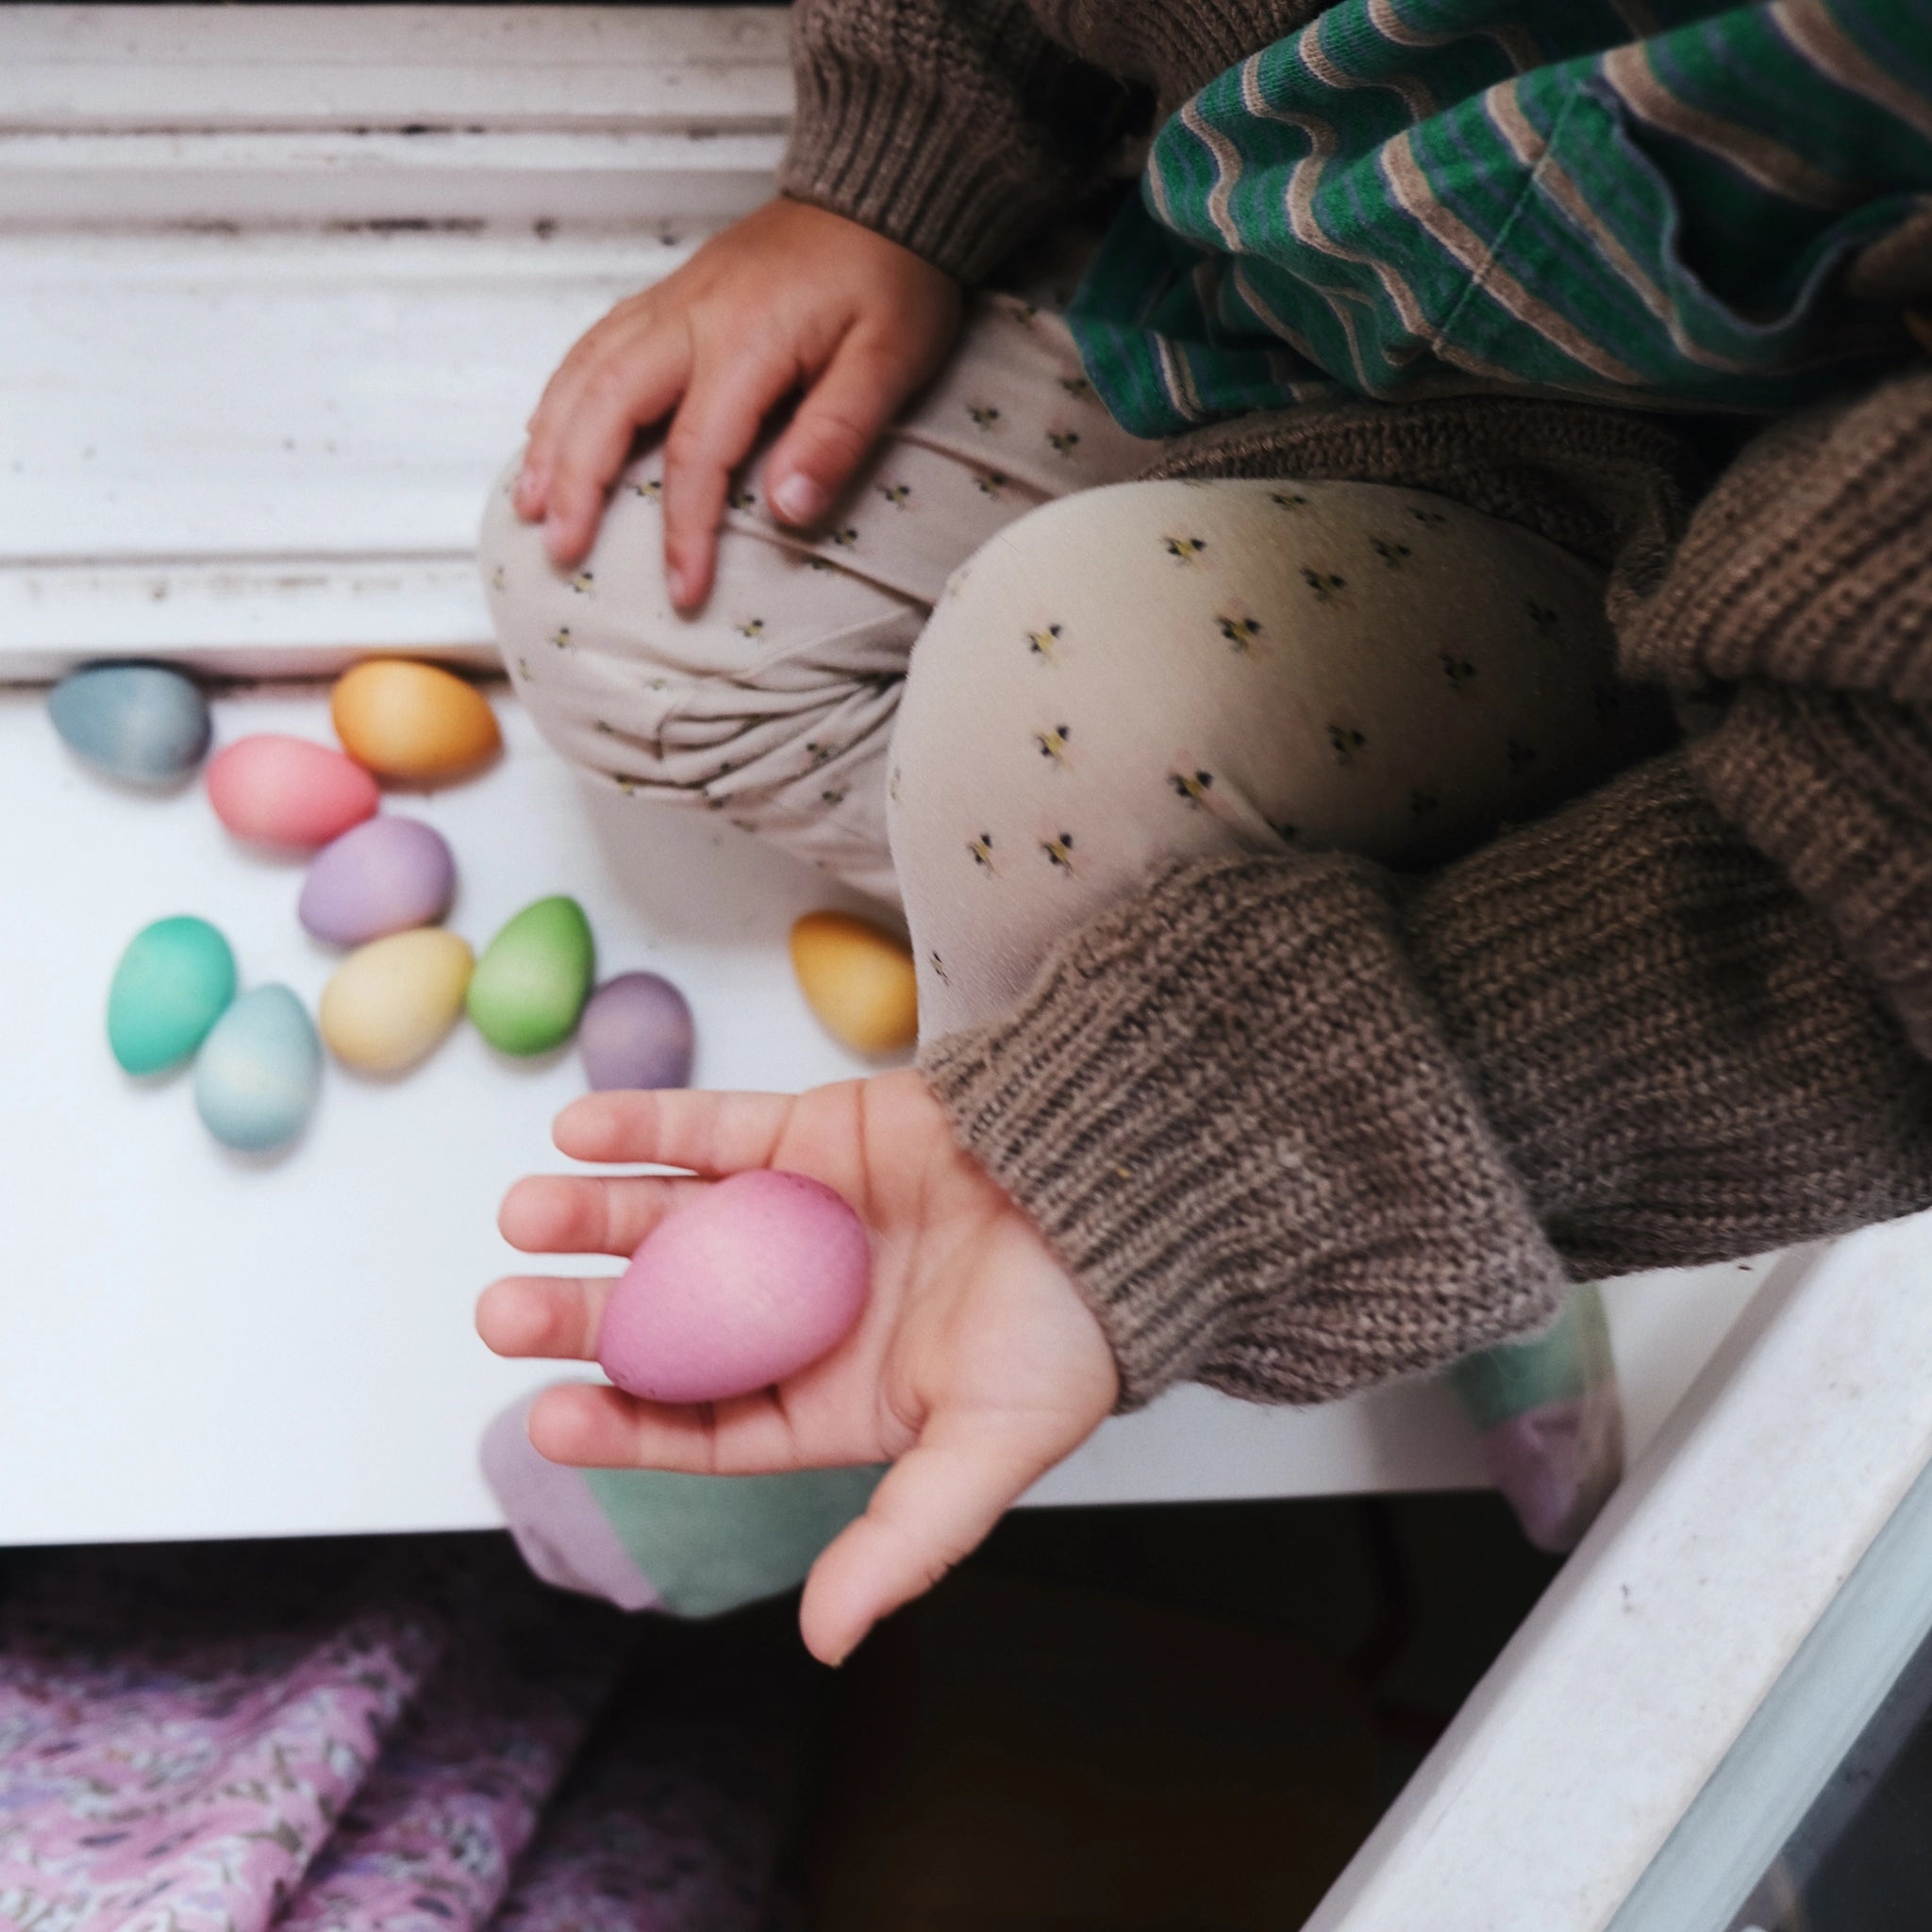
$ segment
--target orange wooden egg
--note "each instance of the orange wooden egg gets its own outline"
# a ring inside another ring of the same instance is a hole
[[[803,915],[791,929],[790,954],[798,983],[815,1015],[837,1039],[859,1055],[874,1056],[899,1052],[912,1045],[917,1036],[916,975],[910,951],[892,935],[867,921],[841,912],[823,911]]]
[[[337,682],[332,697],[331,719],[344,748],[355,760],[378,776],[408,783],[437,783],[469,774],[494,755],[502,741],[491,707],[475,686],[441,667],[402,659],[372,659],[355,666]]]

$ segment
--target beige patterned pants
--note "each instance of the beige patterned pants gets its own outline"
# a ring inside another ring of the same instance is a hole
[[[1169,860],[1231,851],[1348,846],[1398,864],[1426,861],[1590,784],[1626,756],[1596,574],[1534,535],[1418,491],[1349,482],[1126,482],[1152,452],[1116,429],[1087,386],[1065,326],[1047,308],[999,295],[977,299],[956,358],[890,434],[828,525],[808,540],[764,516],[759,458],[731,497],[713,596],[694,620],[674,614],[663,590],[658,507],[661,451],[640,454],[624,475],[587,567],[559,574],[498,488],[484,522],[482,564],[509,672],[541,727],[564,756],[630,792],[716,811],[904,908],[921,970],[922,1032],[929,1038],[996,1016],[1026,984],[1049,943]]]

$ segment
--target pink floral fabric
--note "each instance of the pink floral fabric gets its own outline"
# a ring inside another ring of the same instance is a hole
[[[409,1543],[331,1543],[52,1554],[26,1561],[0,1599],[0,1926],[35,1932],[479,1932],[491,1925],[761,1932],[781,1798],[770,1713],[684,1711],[658,1724],[647,1705],[585,1762],[547,1826],[544,1813],[659,1626],[544,1589],[526,1575],[504,1539],[421,1539]]]
[[[504,1895],[513,1866],[533,1834],[539,1815],[574,1759],[629,1654],[635,1625],[571,1599],[531,1588],[506,1549],[497,1548],[488,1575],[472,1575],[476,1607],[453,1625],[441,1666],[401,1722],[275,1924],[278,1932],[351,1932],[379,1926],[387,1932],[441,1932],[485,1925]]]

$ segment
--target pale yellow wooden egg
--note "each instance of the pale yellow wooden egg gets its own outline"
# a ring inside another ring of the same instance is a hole
[[[790,948],[794,973],[808,1004],[826,1029],[857,1054],[879,1056],[905,1051],[917,1038],[916,975],[910,950],[893,935],[872,923],[847,913],[824,911],[803,915],[791,927]]]
[[[358,948],[346,958],[325,988],[319,1006],[319,1028],[325,1042],[339,1060],[363,1073],[394,1074],[423,1058],[445,1037],[462,1011],[474,967],[472,949],[464,940],[441,928],[425,927],[390,935]]]

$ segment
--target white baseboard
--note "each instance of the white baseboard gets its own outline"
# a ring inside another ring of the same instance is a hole
[[[0,10],[0,682],[42,679],[84,656],[163,653],[249,675],[312,675],[369,650],[401,648],[487,658],[491,647],[470,561],[481,497],[563,349],[613,301],[668,273],[702,236],[769,196],[791,107],[782,9],[500,7],[14,7]]]

